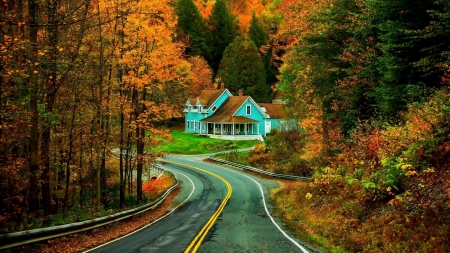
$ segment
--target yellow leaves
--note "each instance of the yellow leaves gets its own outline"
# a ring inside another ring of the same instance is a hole
[[[410,164],[400,164],[399,167],[403,170],[405,170],[410,168],[413,166]]]
[[[388,204],[392,205],[399,204],[403,201],[402,197],[398,195],[395,196],[395,197],[388,202]]]
[[[312,194],[308,192],[305,197],[305,198],[309,200],[310,199],[312,198]]]
[[[416,171],[412,170],[408,171],[405,173],[405,176],[411,176],[418,175],[418,173]]]
[[[427,169],[422,172],[424,173],[434,173],[435,172],[434,168],[427,168]]]

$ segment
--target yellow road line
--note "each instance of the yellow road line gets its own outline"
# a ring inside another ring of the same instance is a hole
[[[193,253],[197,251],[206,235],[213,225],[221,213],[230,197],[232,193],[232,188],[228,181],[227,181],[222,177],[216,174],[206,170],[193,166],[176,162],[170,161],[161,158],[161,161],[169,163],[176,164],[195,169],[209,174],[214,176],[218,178],[224,182],[228,189],[227,194],[221,204],[216,211],[211,217],[194,239],[189,245],[183,253],[189,253],[189,252]]]

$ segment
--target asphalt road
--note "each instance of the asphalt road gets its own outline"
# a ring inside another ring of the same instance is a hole
[[[277,181],[265,180],[219,165],[203,162],[201,156],[169,156],[167,160],[196,167],[211,172],[224,178],[232,186],[232,195],[219,217],[200,245],[197,252],[209,252],[213,253],[222,252],[278,252],[282,253],[293,252],[322,252],[310,245],[303,243],[280,226],[281,222],[268,215],[266,209],[270,212],[271,206],[267,201],[269,188],[278,187]],[[182,184],[181,192],[174,200],[173,206],[174,208],[182,202],[187,201],[167,217],[139,231],[94,250],[93,252],[157,252],[172,253],[183,252],[218,208],[228,192],[227,186],[219,178],[199,170],[172,163],[166,163],[163,167],[174,172]],[[263,201],[263,193],[266,201]]]

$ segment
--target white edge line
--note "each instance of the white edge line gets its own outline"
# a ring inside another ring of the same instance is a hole
[[[272,222],[283,235],[301,250],[305,253],[309,253],[306,249],[288,235],[287,234],[284,230],[282,230],[280,226],[276,223],[274,219],[269,212],[267,207],[265,199],[263,190],[261,185],[255,180],[247,175],[244,174],[236,171],[234,170],[229,169],[229,170],[246,177],[248,178],[257,184],[260,190],[262,197],[262,201],[266,212]]]
[[[107,242],[96,247],[83,251],[83,253],[92,251],[96,249],[100,248],[106,245],[124,238],[150,226],[169,215],[184,204],[185,202],[189,200],[193,193],[195,189],[195,186],[193,182],[189,177],[182,173],[174,171],[170,171],[172,172],[180,174],[185,177],[189,180],[193,187],[188,197],[181,203],[173,209],[170,212],[154,221],[134,231],[125,235],[115,239]]]

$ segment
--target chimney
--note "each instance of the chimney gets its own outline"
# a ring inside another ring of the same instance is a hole
[[[239,97],[240,96],[243,96],[243,91],[241,88],[238,92]]]
[[[225,89],[225,86],[223,82],[222,81],[220,89],[223,90]]]

